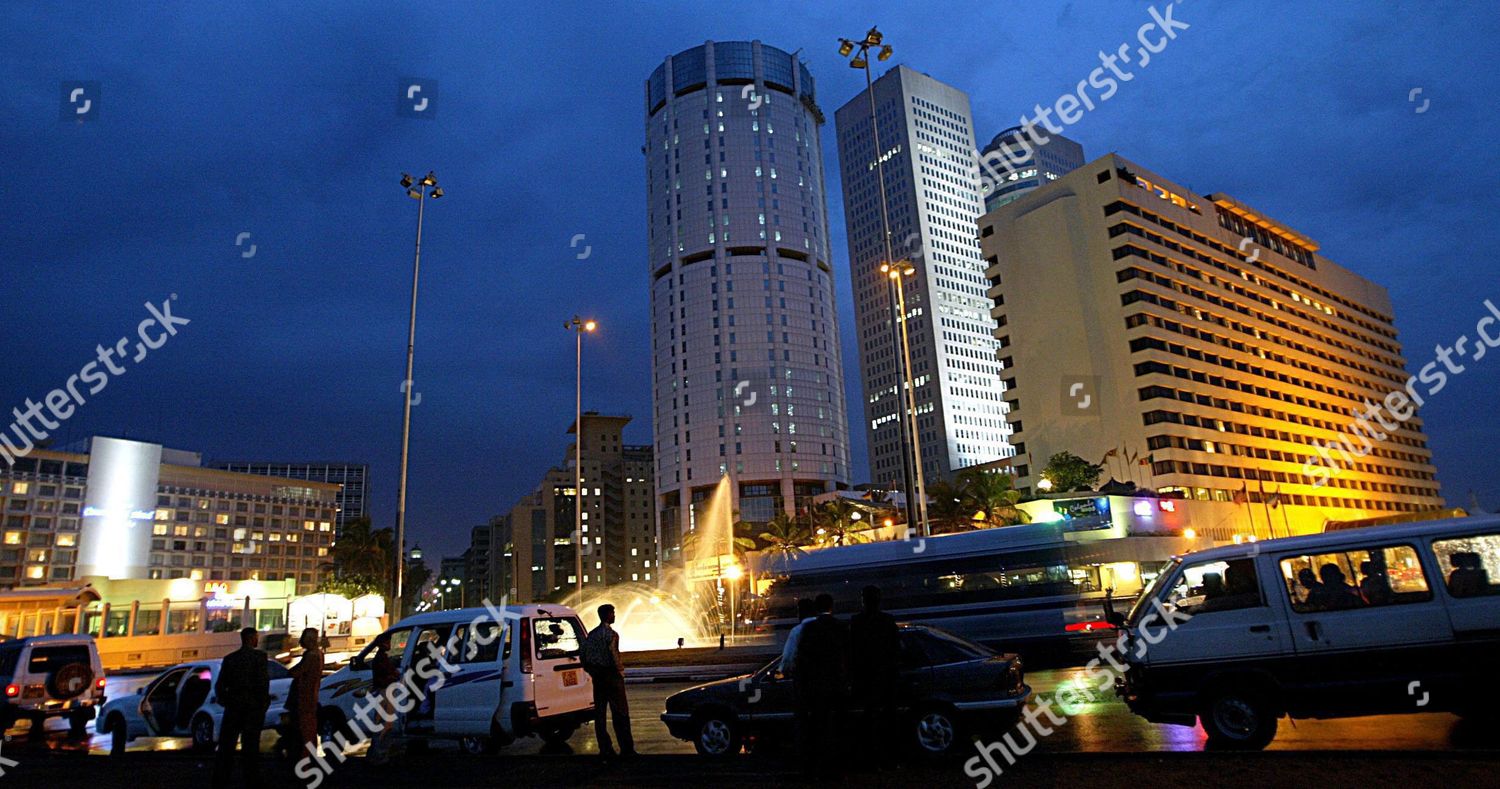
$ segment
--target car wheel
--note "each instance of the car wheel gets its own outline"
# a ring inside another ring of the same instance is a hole
[[[576,731],[577,727],[570,725],[547,729],[538,732],[545,744],[552,747],[565,746]]]
[[[913,741],[919,753],[926,756],[939,757],[952,753],[960,743],[960,730],[953,712],[947,708],[934,707],[921,710],[912,722]]]
[[[103,721],[103,731],[110,735],[110,755],[115,756],[124,755],[128,741],[128,732],[126,723],[121,713],[113,713]]]
[[[214,722],[208,714],[200,713],[193,720],[190,728],[192,741],[192,748],[198,752],[212,750],[216,744]]]
[[[736,721],[729,715],[717,712],[702,714],[696,719],[694,744],[697,751],[701,755],[718,758],[730,757],[739,753],[742,746],[742,735]]]
[[[1199,717],[1211,747],[1232,750],[1261,750],[1273,740],[1278,726],[1277,717],[1271,707],[1259,694],[1243,689],[1220,690],[1210,696]]]
[[[19,718],[17,712],[8,706],[0,705],[0,734],[8,730],[16,724]]]

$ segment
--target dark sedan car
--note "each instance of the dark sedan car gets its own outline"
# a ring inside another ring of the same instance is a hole
[[[1021,659],[1015,654],[998,654],[987,648],[936,628],[904,624],[900,626],[902,686],[898,700],[903,736],[919,753],[936,756],[946,755],[965,745],[967,735],[1006,727],[1015,720],[1032,691],[1025,683]],[[686,689],[669,697],[662,718],[675,738],[693,742],[700,754],[726,757],[738,753],[748,741],[756,746],[792,738],[796,706],[792,680],[781,675],[779,657],[754,673]]]

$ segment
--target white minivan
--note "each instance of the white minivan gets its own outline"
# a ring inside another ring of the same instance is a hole
[[[1118,643],[1127,668],[1115,687],[1134,712],[1154,722],[1189,725],[1200,721],[1213,746],[1262,749],[1274,738],[1279,717],[1318,718],[1442,711],[1475,718],[1495,715],[1500,692],[1488,677],[1500,655],[1500,516],[1483,516],[1361,528],[1214,548],[1173,559],[1126,615],[1108,614],[1124,630]]]
[[[422,689],[427,698],[396,722],[393,733],[408,737],[458,740],[466,752],[482,753],[534,734],[551,744],[565,742],[581,724],[593,718],[592,684],[581,663],[581,647],[587,632],[577,614],[568,606],[541,604],[436,611],[408,617],[386,631],[391,639],[391,656],[408,687]],[[380,720],[368,710],[374,642],[343,668],[322,680],[319,697],[319,721],[323,740],[331,740],[337,731],[348,739],[360,720]]]

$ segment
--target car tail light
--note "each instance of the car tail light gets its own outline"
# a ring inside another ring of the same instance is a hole
[[[101,677],[96,680],[95,685],[95,689],[101,691],[105,689],[106,683],[106,679],[103,677]]]
[[[519,635],[518,647],[520,652],[520,672],[527,674],[532,673],[531,634],[530,618],[524,618],[518,623]]]
[[[5,688],[5,696],[8,698],[14,698],[20,696],[21,689],[19,685],[13,683],[7,685]]]

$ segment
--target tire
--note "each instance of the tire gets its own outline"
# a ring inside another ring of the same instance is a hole
[[[200,713],[193,718],[190,728],[192,740],[192,750],[200,752],[212,751],[216,745],[215,726],[211,717],[205,713]]]
[[[48,692],[54,699],[67,700],[80,696],[91,688],[95,679],[92,667],[85,663],[70,663],[60,667],[47,677],[45,685]]]
[[[1211,747],[1226,750],[1263,750],[1274,738],[1278,727],[1277,714],[1262,694],[1248,688],[1239,687],[1223,689],[1210,694],[1204,704],[1199,719]]]
[[[0,706],[0,734],[8,730],[13,727],[19,721],[19,716],[16,710],[7,705],[5,706]]]
[[[125,753],[128,742],[128,734],[127,725],[121,713],[113,713],[102,722],[104,732],[110,734],[110,756],[120,756]]]
[[[924,757],[939,758],[955,753],[963,743],[960,726],[953,710],[945,707],[927,707],[919,711],[911,720],[909,727],[911,742],[917,752]]]
[[[726,758],[734,756],[740,752],[743,742],[743,734],[738,723],[732,715],[718,711],[714,711],[701,714],[695,718],[694,725],[695,735],[693,740],[695,748],[700,755],[716,758]]]

